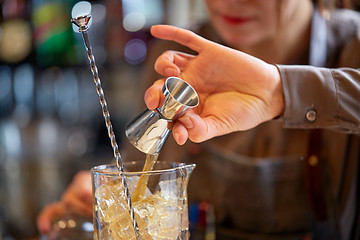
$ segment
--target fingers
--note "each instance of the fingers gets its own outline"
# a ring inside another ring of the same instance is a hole
[[[82,216],[91,217],[92,215],[92,197],[91,180],[91,176],[89,172],[85,171],[78,173],[75,177],[72,183],[63,195],[62,197],[62,201],[67,209],[71,212],[77,213]]]
[[[44,234],[48,233],[50,230],[52,221],[60,216],[64,215],[66,210],[62,202],[58,202],[46,206],[37,217],[37,225],[40,232]]]
[[[180,145],[184,144],[188,138],[192,141],[197,143],[202,142],[211,138],[218,135],[216,128],[212,127],[215,126],[212,118],[210,117],[202,118],[197,114],[193,112],[189,112],[185,114],[185,115],[178,119],[173,128],[173,136],[176,142]]]
[[[177,122],[174,126],[173,131],[173,136],[175,140],[179,145],[184,145],[188,138],[188,133],[186,128],[181,122]]]
[[[72,195],[64,195],[62,199],[62,201],[69,212],[72,212],[82,216],[91,217],[92,215],[92,205],[87,201],[83,201],[79,198],[76,197]]]
[[[163,54],[159,56],[155,63],[155,70],[160,74],[166,77],[176,76],[176,77],[180,75],[181,71],[183,71],[190,60],[191,60],[196,56],[175,51],[167,51],[163,53]]]
[[[190,48],[199,53],[203,50],[204,46],[209,43],[209,41],[203,38],[188,30],[182,29],[174,26],[164,25],[156,25],[151,28],[151,33],[154,37],[166,40],[171,40],[179,43]]]
[[[79,199],[85,203],[90,204],[92,204],[92,192],[91,179],[91,175],[90,171],[81,171],[76,174],[76,175],[71,186],[72,190],[76,195],[78,199]]]
[[[163,79],[162,79],[155,82],[154,83],[151,87],[147,89],[144,96],[144,100],[146,104],[149,109],[154,109],[160,106],[161,104],[164,100],[164,96],[162,93],[162,88],[164,84],[165,80]]]
[[[156,60],[154,68],[160,74],[166,77],[174,76],[178,76],[180,74],[180,70],[178,66],[177,66],[175,62],[176,54],[174,51],[166,51]]]

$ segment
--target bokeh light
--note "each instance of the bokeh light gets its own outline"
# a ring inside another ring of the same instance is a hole
[[[137,64],[141,63],[145,59],[147,51],[147,47],[145,42],[139,39],[133,39],[129,41],[128,41],[125,46],[124,53],[126,61],[131,64]]]
[[[145,25],[146,21],[145,17],[142,13],[138,12],[131,12],[124,17],[123,21],[123,25],[124,29],[130,32],[135,32],[141,30]]]

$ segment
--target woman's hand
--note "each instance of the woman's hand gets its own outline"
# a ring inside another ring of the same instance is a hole
[[[276,66],[268,64],[261,60],[244,53],[207,40],[188,30],[166,25],[156,25],[151,28],[152,35],[158,38],[175,41],[198,52],[196,56],[174,51],[166,51],[158,58],[155,64],[155,70],[166,77],[177,76],[191,84],[199,94],[200,102],[199,106],[185,114],[174,124],[173,135],[178,144],[184,144],[188,138],[194,142],[201,142],[216,136],[223,135],[228,133],[250,129],[281,114],[284,107],[284,99],[281,82],[280,75]],[[149,109],[154,109],[160,105],[162,94],[161,90],[164,83],[163,79],[154,83],[145,93],[145,101]]]
[[[93,214],[92,205],[92,196],[91,177],[91,173],[88,171],[82,171],[76,174],[72,182],[64,193],[60,202],[58,202],[45,206],[37,218],[37,225],[40,232],[44,234],[48,233],[51,227],[52,222],[58,218],[68,213],[74,213],[83,216],[87,217],[91,219]]]

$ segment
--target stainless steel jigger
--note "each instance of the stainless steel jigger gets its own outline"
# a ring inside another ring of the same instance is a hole
[[[88,24],[89,24],[91,17],[90,13],[89,15],[80,16],[76,18],[72,18],[71,22],[78,26],[79,30],[82,34],[90,65],[99,99],[108,132],[108,135],[110,139],[113,150],[114,156],[116,160],[118,169],[122,172],[124,172],[122,163],[121,162],[121,156],[118,147],[110,118],[109,112],[107,109],[107,105],[99,76],[94,57],[87,32],[89,28]],[[140,235],[138,224],[135,218],[135,214],[132,205],[131,197],[126,180],[125,176],[126,175],[122,174],[122,184],[124,187],[128,206],[136,236],[138,240],[142,239]]]
[[[168,77],[166,80],[162,90],[165,96],[165,100],[161,107],[154,110],[147,109],[128,124],[125,131],[126,136],[133,145],[141,151],[147,154],[154,155],[159,153],[169,135],[171,130],[168,127],[169,123],[173,122],[188,110],[197,106],[199,102],[199,98],[195,90],[188,83],[181,79],[176,77]]]

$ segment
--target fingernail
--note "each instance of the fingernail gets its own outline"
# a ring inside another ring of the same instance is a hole
[[[176,141],[179,145],[183,145],[185,143],[184,140],[181,139],[181,135],[177,132],[174,132],[174,137]]]
[[[174,132],[174,136],[175,140],[178,140],[180,136],[178,132]]]

